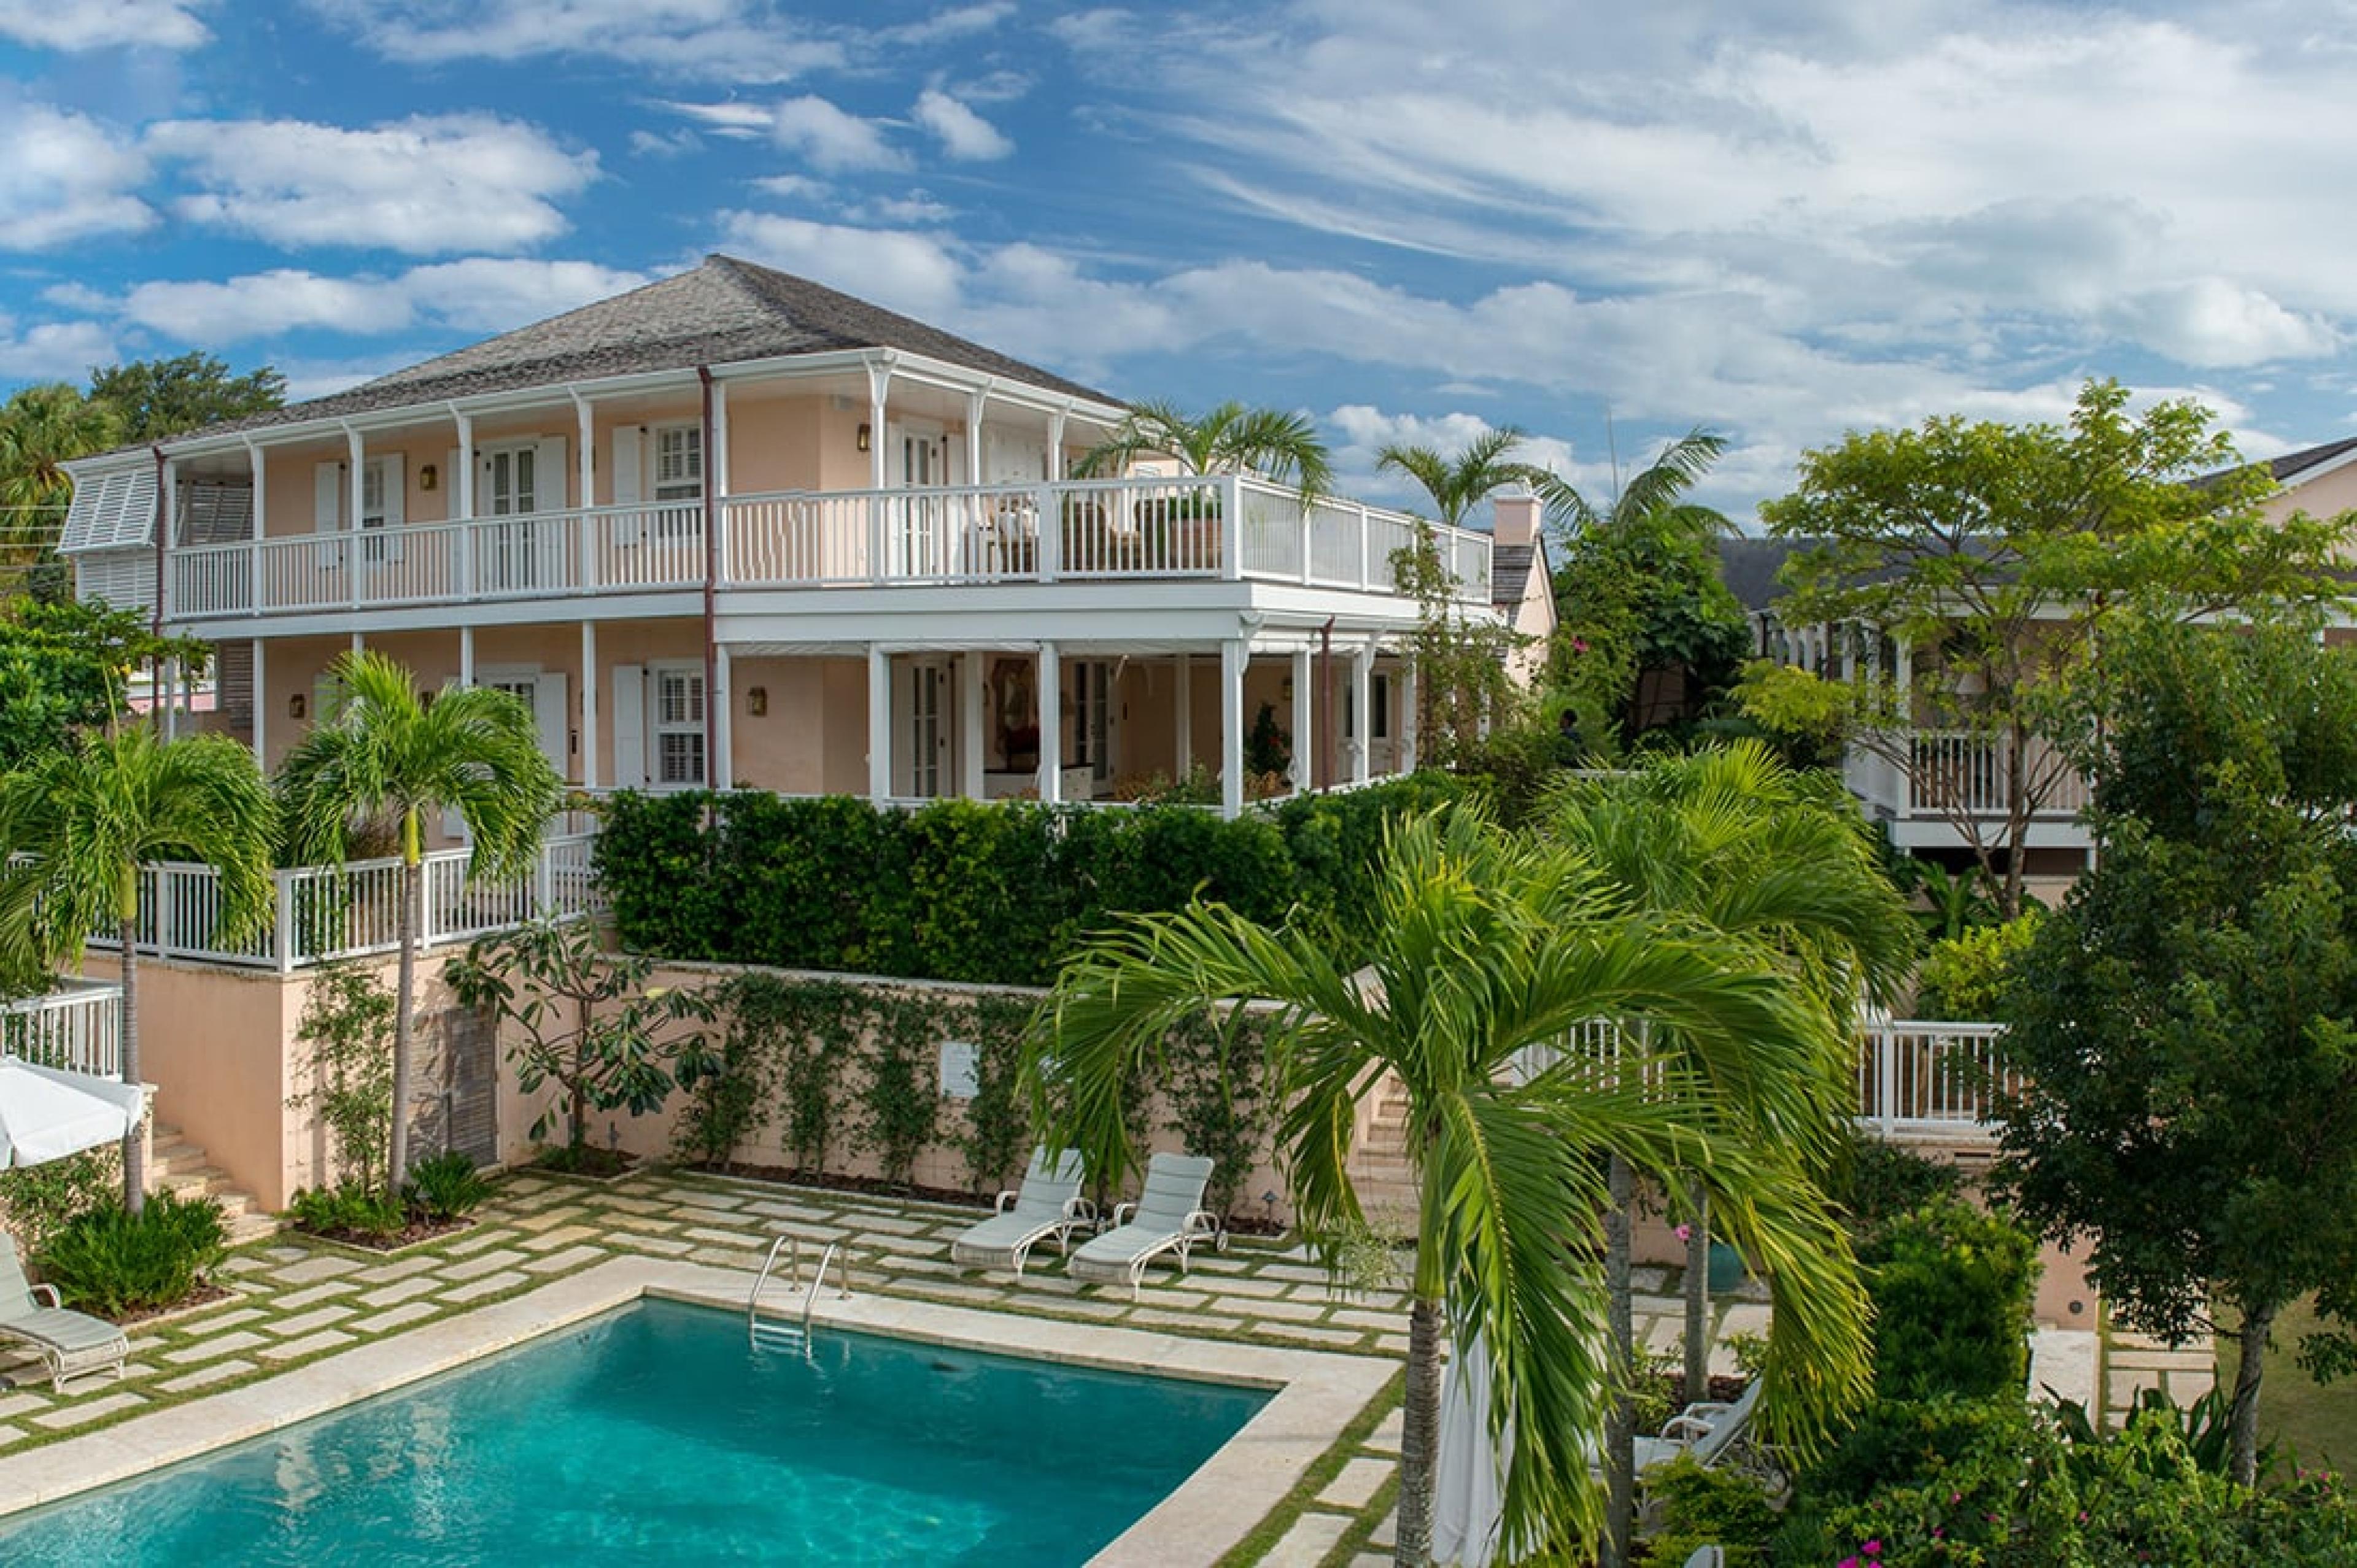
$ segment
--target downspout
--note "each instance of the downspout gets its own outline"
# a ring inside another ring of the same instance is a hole
[[[703,598],[704,671],[705,701],[705,733],[707,789],[715,791],[726,788],[729,781],[713,777],[720,758],[717,746],[718,705],[724,695],[717,690],[716,605],[719,513],[716,483],[714,379],[707,365],[697,366],[701,392],[701,445],[704,456],[703,506],[705,536],[705,564]]]
[[[1320,703],[1317,729],[1318,748],[1314,769],[1318,780],[1313,787],[1330,788],[1333,783],[1333,727],[1336,698],[1334,690],[1331,638],[1336,618],[1329,615],[1319,630]]]
[[[168,567],[167,552],[169,523],[167,478],[167,460],[160,443],[150,443],[156,471],[154,543],[156,579],[150,630],[160,644],[164,637],[165,607]],[[163,734],[170,694],[165,691],[165,658],[160,651],[151,658],[151,699],[162,696],[162,703],[151,701],[150,717],[159,735]]]

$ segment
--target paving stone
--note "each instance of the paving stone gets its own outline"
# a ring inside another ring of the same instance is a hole
[[[385,1283],[407,1278],[422,1273],[438,1269],[445,1260],[431,1253],[421,1252],[367,1268],[356,1278],[367,1283]]]
[[[1404,1438],[1405,1408],[1394,1408],[1379,1423],[1366,1440],[1365,1447],[1380,1454],[1397,1455],[1401,1450]]]
[[[292,1360],[354,1343],[351,1334],[330,1329],[299,1339],[285,1342],[258,1351],[258,1359],[267,1361],[280,1361]]]
[[[1290,1263],[1272,1263],[1258,1271],[1263,1277],[1298,1283],[1324,1286],[1329,1282],[1330,1276],[1326,1269]]]
[[[250,1323],[267,1316],[263,1310],[253,1307],[243,1307],[214,1316],[183,1320],[172,1326],[184,1332],[195,1335],[208,1335]]]
[[[245,1277],[266,1273],[277,1265],[274,1260],[264,1254],[233,1254],[222,1263],[222,1272],[232,1276]]]
[[[188,1392],[254,1370],[254,1363],[238,1359],[220,1361],[162,1381],[156,1386],[162,1391],[176,1393]]]
[[[614,1232],[612,1239],[616,1244],[631,1250],[669,1257],[682,1257],[694,1251],[692,1243],[670,1238],[650,1235],[634,1230]]]
[[[1396,1331],[1405,1322],[1404,1315],[1389,1312],[1380,1312],[1359,1308],[1340,1308],[1333,1311],[1328,1321],[1339,1326],[1372,1329],[1379,1331]]]
[[[469,1302],[507,1290],[526,1283],[526,1275],[512,1272],[490,1275],[446,1293],[446,1300],[456,1303]]]
[[[1382,1486],[1397,1472],[1395,1461],[1361,1457],[1349,1460],[1329,1486],[1318,1494],[1318,1501],[1358,1510],[1368,1507]]]
[[[48,1408],[54,1402],[48,1396],[28,1392],[12,1392],[0,1398],[0,1419],[11,1419],[23,1414]]]
[[[1642,1316],[1683,1316],[1684,1305],[1682,1298],[1654,1294],[1633,1294],[1631,1301],[1632,1313]]]
[[[352,1316],[355,1307],[348,1304],[325,1306],[296,1316],[263,1326],[268,1332],[282,1337],[298,1337]]]
[[[448,1265],[440,1272],[446,1278],[464,1280],[475,1278],[519,1264],[525,1261],[525,1255],[511,1248],[488,1251]]]
[[[1308,1343],[1327,1347],[1358,1347],[1366,1337],[1358,1331],[1288,1323],[1267,1323],[1259,1326],[1258,1333],[1263,1337]]]
[[[442,1250],[448,1257],[466,1257],[495,1246],[512,1244],[518,1238],[503,1227],[490,1227],[479,1224],[473,1230],[448,1243]]]
[[[176,1350],[166,1352],[161,1359],[178,1365],[183,1365],[214,1359],[245,1350],[267,1343],[262,1335],[248,1331],[238,1331],[220,1336],[213,1336]]]
[[[1738,1336],[1766,1337],[1771,1328],[1772,1314],[1768,1305],[1749,1303],[1730,1306],[1721,1316],[1714,1331],[1719,1340],[1727,1340]]]
[[[112,1414],[143,1406],[150,1402],[144,1395],[125,1391],[113,1393],[93,1401],[81,1401],[31,1417],[33,1423],[53,1430],[59,1430],[94,1421]]]
[[[273,1305],[283,1311],[296,1311],[348,1294],[356,1282],[350,1279],[339,1279],[321,1283],[275,1299]]]
[[[574,1246],[560,1251],[532,1259],[522,1265],[528,1272],[544,1274],[562,1273],[583,1267],[604,1259],[608,1254],[600,1249],[588,1246]]]
[[[1670,1271],[1664,1267],[1654,1265],[1635,1265],[1631,1268],[1629,1276],[1632,1292],[1659,1294],[1667,1292]]]
[[[1313,1322],[1324,1319],[1329,1308],[1323,1301],[1308,1302],[1284,1300],[1256,1300],[1243,1304],[1243,1309],[1254,1317],[1294,1322]]]
[[[554,1220],[565,1219],[563,1214],[546,1217],[553,1222],[550,1228],[519,1240],[519,1246],[530,1251],[544,1251],[597,1240],[602,1232],[591,1227],[577,1223],[554,1224]]]
[[[1260,1568],[1316,1568],[1339,1544],[1355,1521],[1348,1515],[1306,1511],[1260,1562]]]
[[[433,1316],[441,1309],[434,1302],[412,1301],[385,1312],[357,1319],[346,1326],[352,1332],[365,1336],[378,1336],[393,1332],[408,1324]]]
[[[1143,1305],[1132,1312],[1127,1321],[1139,1326],[1174,1328],[1183,1331],[1223,1330],[1232,1332],[1244,1330],[1248,1326],[1242,1318],[1225,1317],[1203,1311],[1178,1312],[1161,1309],[1154,1305]]]
[[[358,1261],[338,1255],[324,1253],[308,1254],[297,1253],[298,1261],[290,1262],[273,1271],[277,1279],[291,1284],[307,1284],[351,1273],[363,1267]],[[286,1251],[273,1248],[274,1252]]]
[[[361,1294],[356,1300],[362,1305],[371,1308],[383,1308],[439,1289],[443,1282],[430,1275],[419,1274]]]

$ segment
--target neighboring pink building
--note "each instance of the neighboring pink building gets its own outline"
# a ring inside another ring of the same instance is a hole
[[[1122,420],[1124,405],[1086,387],[807,281],[719,255],[684,274],[310,403],[70,465],[77,489],[62,542],[84,596],[156,609],[163,627],[216,645],[221,726],[274,763],[318,709],[322,671],[339,651],[364,644],[403,660],[427,683],[500,684],[533,703],[550,759],[577,787],[669,789],[720,784],[901,800],[943,796],[1103,800],[1153,776],[1213,770],[1231,812],[1243,802],[1243,736],[1264,703],[1291,735],[1347,736],[1314,777],[1348,782],[1414,767],[1405,644],[1417,607],[1392,586],[1392,558],[1418,528],[1407,516],[1241,476],[1068,479],[1071,461]],[[1436,537],[1469,614],[1523,621],[1553,610],[1541,571],[1521,600],[1495,606],[1491,534],[1441,528]],[[1311,679],[1312,654],[1329,637],[1343,679]],[[1348,704],[1340,723],[1316,723],[1318,693]],[[1313,777],[1298,746],[1295,787]]]

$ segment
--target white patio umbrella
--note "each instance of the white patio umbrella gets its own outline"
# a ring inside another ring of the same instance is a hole
[[[1512,1431],[1494,1441],[1489,1424],[1492,1386],[1486,1348],[1479,1335],[1453,1346],[1443,1389],[1438,1426],[1431,1556],[1436,1563],[1483,1568],[1499,1559],[1504,1471],[1512,1455]]]
[[[33,1064],[13,1056],[0,1057],[0,1166],[35,1165],[120,1141],[145,1110],[144,1090],[114,1080]]]

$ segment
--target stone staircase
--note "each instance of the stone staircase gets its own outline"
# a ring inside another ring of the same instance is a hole
[[[169,1191],[185,1199],[210,1196],[221,1205],[231,1245],[276,1232],[277,1218],[260,1208],[249,1194],[235,1187],[231,1178],[211,1164],[204,1149],[188,1139],[178,1128],[157,1122],[151,1128],[150,1191]]]
[[[1389,1215],[1399,1229],[1412,1230],[1420,1200],[1406,1151],[1407,1104],[1404,1090],[1396,1079],[1387,1075],[1371,1091],[1370,1119],[1366,1133],[1353,1151],[1347,1169],[1364,1212],[1380,1225]]]

